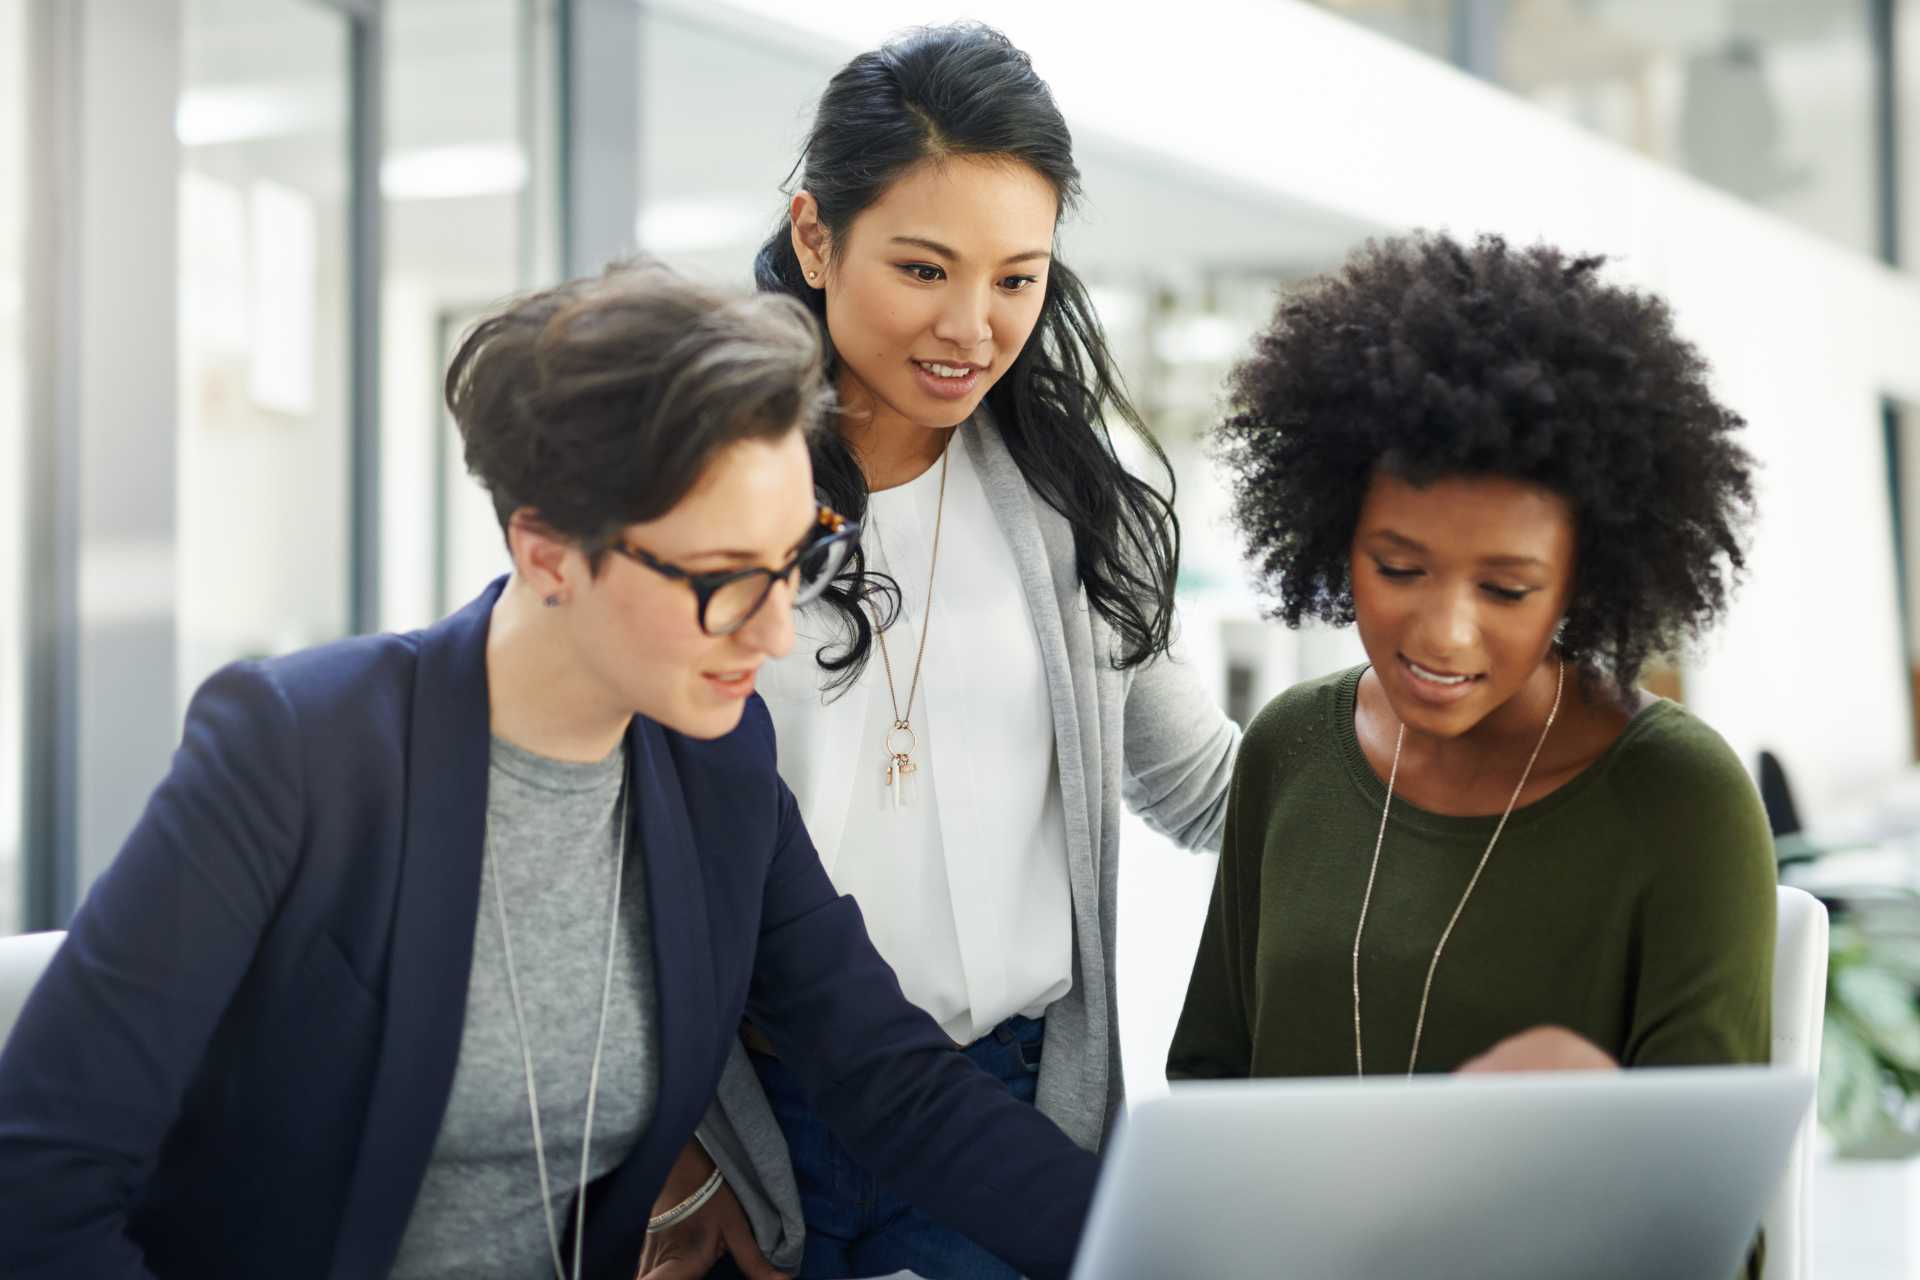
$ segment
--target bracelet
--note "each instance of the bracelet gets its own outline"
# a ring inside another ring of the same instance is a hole
[[[646,1233],[653,1234],[669,1229],[700,1210],[722,1186],[724,1180],[720,1169],[716,1167],[703,1184],[691,1196],[664,1212],[649,1219]]]

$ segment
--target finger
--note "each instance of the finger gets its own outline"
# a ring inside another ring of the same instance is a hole
[[[739,1214],[722,1225],[723,1244],[747,1280],[789,1280],[787,1274],[773,1267],[766,1259],[760,1249],[744,1214]]]
[[[701,1280],[710,1271],[711,1263],[695,1257],[681,1255],[667,1259],[650,1271],[643,1271],[636,1280]]]

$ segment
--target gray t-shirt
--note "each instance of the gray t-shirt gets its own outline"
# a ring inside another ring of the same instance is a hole
[[[578,1180],[589,1074],[600,1010],[624,765],[623,751],[586,765],[537,756],[496,737],[491,747],[485,853],[497,862],[539,1100],[555,1223],[563,1238]],[[464,1029],[448,1106],[393,1272],[395,1280],[526,1280],[552,1274],[521,1052],[512,1008],[492,876],[483,868]],[[643,858],[631,842],[626,850],[613,977],[590,1153],[589,1179],[613,1169],[635,1145],[652,1116],[657,1085],[655,998]]]

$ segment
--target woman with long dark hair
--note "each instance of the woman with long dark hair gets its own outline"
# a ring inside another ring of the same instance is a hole
[[[812,445],[821,500],[865,523],[850,570],[795,621],[804,642],[761,682],[781,739],[781,761],[837,888],[853,897],[907,994],[974,1058],[1089,1149],[1098,1146],[1121,1101],[1114,979],[1115,868],[1122,802],[1186,847],[1216,845],[1237,733],[1192,672],[1168,657],[1179,538],[1169,493],[1122,466],[1106,428],[1117,423],[1164,469],[1165,459],[1124,393],[1085,288],[1057,255],[1056,226],[1080,193],[1070,131],[1029,59],[997,31],[969,24],[919,30],[850,61],[826,87],[797,167],[788,212],[754,264],[759,288],[804,302],[826,334],[840,413]],[[702,1136],[776,1262],[812,1277],[912,1270],[930,1278],[1013,1276],[1007,1264],[913,1211],[831,1138],[789,1069],[750,1024]],[[653,1254],[703,1265],[724,1252],[760,1269],[730,1192]],[[690,1146],[675,1177],[697,1186],[709,1153]]]

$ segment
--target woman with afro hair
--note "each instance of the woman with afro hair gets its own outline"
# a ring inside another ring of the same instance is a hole
[[[1743,420],[1714,400],[1700,353],[1676,334],[1661,300],[1602,280],[1601,259],[1427,233],[1368,245],[1340,271],[1285,299],[1235,377],[1217,444],[1231,484],[1234,518],[1278,619],[1356,625],[1369,663],[1282,693],[1255,718],[1236,763],[1216,886],[1168,1065],[1170,1077],[1306,1076],[1539,1067],[1762,1062],[1768,1057],[1775,873],[1767,820],[1737,757],[1706,723],[1635,684],[1650,657],[1674,652],[1724,612],[1752,508],[1752,460],[1736,439]]]

